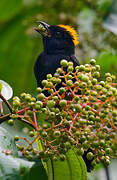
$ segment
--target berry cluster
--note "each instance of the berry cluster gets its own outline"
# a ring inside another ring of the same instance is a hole
[[[29,159],[32,159],[32,155],[29,153],[30,151],[35,154],[37,158],[41,158],[46,161],[50,158],[54,160],[60,159],[61,160],[65,160],[66,154],[71,148],[76,150],[79,155],[83,155],[85,150],[88,152],[86,156],[88,160],[92,160],[92,165],[102,162],[107,166],[110,162],[110,158],[117,157],[117,94],[116,83],[114,83],[115,77],[109,73],[105,73],[105,81],[99,81],[100,75],[100,66],[96,65],[96,61],[92,59],[89,64],[81,65],[74,68],[72,62],[68,62],[65,60],[61,60],[61,68],[58,68],[53,76],[50,74],[47,75],[47,79],[42,81],[43,88],[37,87],[37,97],[35,98],[30,95],[31,94],[22,93],[20,97],[14,97],[13,102],[14,113],[11,118],[20,118],[25,120],[29,122],[35,128],[35,134],[32,130],[29,135],[34,137],[31,143],[26,139],[22,137],[15,137],[15,141],[22,139],[26,141],[28,145],[24,148],[22,145],[18,145],[18,149]],[[40,142],[43,150],[39,152],[33,148],[33,141]]]

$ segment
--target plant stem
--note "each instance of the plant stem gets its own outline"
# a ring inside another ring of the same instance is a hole
[[[12,106],[10,104],[4,97],[4,95],[3,97],[1,93],[0,92],[0,97],[4,102],[7,106],[11,113],[14,112],[12,110]]]
[[[50,159],[51,163],[52,171],[52,180],[56,179],[54,177],[54,167],[52,159]]]
[[[0,124],[12,118],[11,117],[12,114],[10,114],[12,113],[0,116]],[[35,127],[28,121],[19,117],[17,119],[27,124],[35,129]]]

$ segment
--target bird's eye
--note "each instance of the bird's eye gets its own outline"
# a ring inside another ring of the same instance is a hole
[[[56,33],[56,37],[60,37],[61,35],[61,34],[58,30]]]

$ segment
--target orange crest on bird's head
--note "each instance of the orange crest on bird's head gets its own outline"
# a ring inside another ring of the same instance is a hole
[[[79,44],[79,40],[78,42],[79,37],[77,31],[72,27],[68,25],[63,25],[61,24],[57,26],[64,28],[69,34],[70,34],[73,39],[73,42],[75,46]]]

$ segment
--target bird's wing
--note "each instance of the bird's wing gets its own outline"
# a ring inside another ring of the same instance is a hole
[[[74,66],[80,66],[80,64],[76,57],[74,56],[76,55],[72,55],[71,54],[70,59],[74,64]]]

